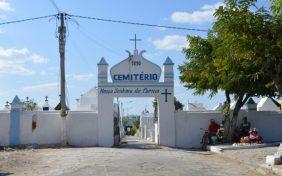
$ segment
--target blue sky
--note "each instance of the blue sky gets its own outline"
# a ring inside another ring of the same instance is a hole
[[[145,27],[108,23],[75,18],[74,21],[68,21],[69,34],[67,40],[66,53],[66,66],[68,103],[71,108],[75,110],[75,99],[97,84],[97,63],[101,57],[105,57],[110,67],[127,57],[125,50],[133,50],[134,44],[128,40],[136,34],[142,41],[137,46],[139,50],[146,49],[146,58],[161,66],[167,56],[171,57],[175,64],[175,72],[176,78],[175,95],[182,103],[193,102],[203,103],[209,110],[224,100],[222,93],[209,100],[208,96],[192,96],[193,90],[187,90],[181,86],[177,78],[179,74],[177,66],[185,60],[181,48],[188,45],[185,39],[186,34],[205,36],[206,32],[197,32]],[[48,94],[51,106],[58,104],[59,85],[59,67],[58,44],[56,36],[56,20],[51,18],[22,23],[0,26],[0,106],[4,105],[6,101],[11,101],[16,94],[23,99],[27,96],[34,99],[41,106],[44,101],[44,97]],[[93,0],[55,0],[60,10],[70,14],[106,18],[129,21],[194,28],[206,29],[210,28],[213,20],[212,14],[215,8],[223,3],[216,0],[176,0],[172,1],[166,0],[122,0],[118,1],[112,0],[103,1]],[[30,0],[26,1],[20,0],[0,0],[0,18],[1,22],[25,18],[48,15],[57,13],[50,0]],[[146,105],[151,106],[151,99],[134,99],[134,103],[129,105],[132,113],[140,112]]]

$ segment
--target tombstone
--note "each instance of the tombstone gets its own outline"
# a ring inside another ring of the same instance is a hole
[[[15,96],[11,104],[10,121],[9,138],[9,146],[16,146],[20,144],[20,118],[21,112],[23,108],[23,104],[18,97],[19,96]]]
[[[160,82],[160,78],[162,70],[158,65],[148,60],[143,57],[144,50],[140,52],[135,48],[133,52],[125,51],[129,54],[126,59],[115,65],[110,69],[110,73],[112,81],[111,83],[108,79],[108,64],[103,57],[98,64],[98,118],[99,134],[98,140],[100,146],[110,147],[113,146],[113,97],[156,97],[158,100],[158,113],[159,117],[158,124],[158,135],[159,139],[158,143],[161,145],[170,146],[175,146],[174,96],[174,73],[173,68],[174,64],[168,56],[163,65],[164,81]]]
[[[48,96],[45,97],[45,102],[43,106],[43,111],[49,111],[50,107],[48,103]]]
[[[10,109],[10,105],[8,101],[7,101],[4,107],[4,111],[9,111]]]

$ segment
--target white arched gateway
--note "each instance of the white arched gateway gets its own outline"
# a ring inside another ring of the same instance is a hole
[[[112,82],[109,82],[108,77],[108,64],[103,57],[98,64],[98,123],[99,133],[98,138],[100,146],[113,146],[114,142],[113,131],[113,101],[114,97],[156,97],[158,100],[158,112],[159,116],[158,123],[159,131],[157,132],[159,136],[159,144],[167,146],[175,146],[175,131],[174,108],[174,78],[173,63],[170,58],[166,59],[163,65],[164,81],[160,82],[162,70],[159,66],[144,58],[142,54],[145,52],[144,50],[139,53],[137,49],[135,49],[133,54],[127,51],[129,55],[128,58],[122,61],[111,68],[110,71]]]

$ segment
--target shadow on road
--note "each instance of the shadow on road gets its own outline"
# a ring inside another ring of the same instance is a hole
[[[14,174],[13,173],[9,173],[9,172],[4,173],[0,172],[0,176],[6,176]]]

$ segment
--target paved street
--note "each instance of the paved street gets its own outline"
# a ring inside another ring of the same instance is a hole
[[[63,176],[76,175],[88,175],[111,176],[115,176],[119,175],[126,176],[139,176],[143,175],[152,176],[164,175],[173,176],[178,176],[187,175],[192,176],[217,175],[215,176],[259,175],[238,162],[235,162],[228,159],[221,158],[220,156],[206,152],[187,150],[164,148],[161,149],[154,144],[141,142],[134,138],[129,138],[127,144],[123,144],[120,148],[75,148],[53,149],[22,150],[11,152],[0,152],[0,175],[35,175],[59,175]]]

